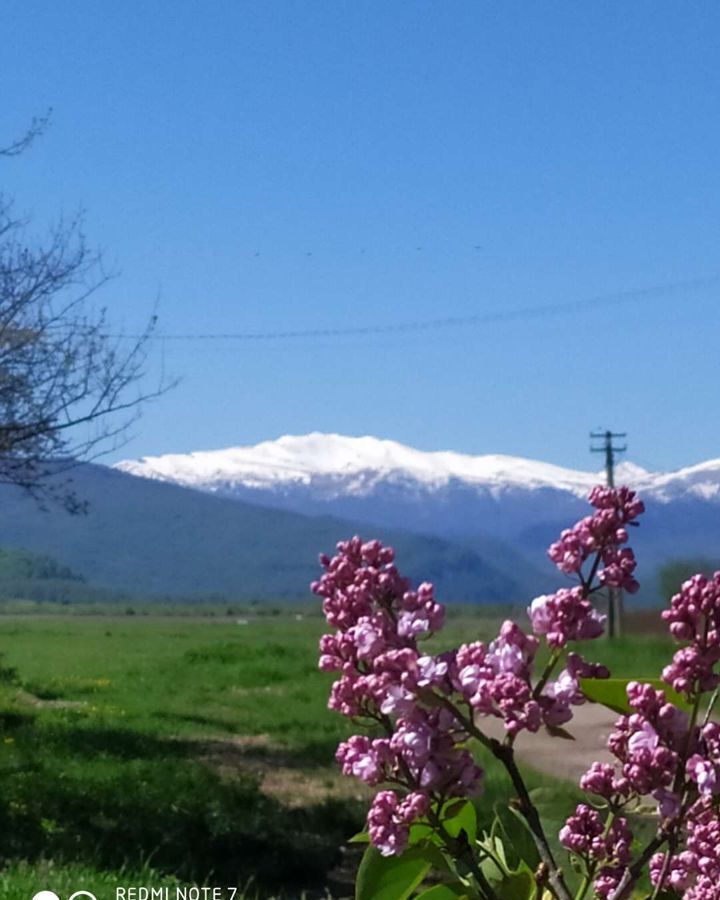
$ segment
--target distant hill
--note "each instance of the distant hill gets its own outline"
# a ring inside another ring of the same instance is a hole
[[[108,590],[87,584],[84,578],[57,560],[45,555],[32,552],[24,549],[0,548],[0,600],[6,601],[23,600],[42,602],[68,603],[73,602],[96,602],[120,598]]]
[[[509,566],[508,557],[498,566],[495,561],[500,549],[497,543],[466,545],[386,527],[372,527],[330,516],[310,517],[200,492],[88,463],[73,470],[73,490],[88,506],[87,514],[73,516],[53,505],[44,511],[29,497],[13,486],[0,486],[0,547],[24,549],[59,560],[73,572],[81,573],[90,585],[142,595],[208,597],[249,600],[299,599],[309,596],[308,583],[318,575],[317,552],[331,551],[338,540],[352,535],[379,536],[396,547],[400,568],[416,580],[433,580],[446,600],[495,603],[527,601],[527,589],[522,565]]]

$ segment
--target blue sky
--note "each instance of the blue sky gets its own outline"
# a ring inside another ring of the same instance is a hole
[[[85,209],[87,234],[120,276],[99,297],[120,329],[135,330],[159,300],[160,330],[167,333],[258,332],[357,326],[479,315],[717,277],[720,215],[720,6],[713,2],[416,2],[348,0],[117,3],[5,0],[1,7],[0,134],[15,136],[31,116],[53,106],[52,128],[30,152],[1,166],[0,184],[41,230],[59,214]],[[720,455],[720,419],[714,407],[719,371],[720,283],[711,281],[628,302],[553,315],[416,333],[246,342],[157,342],[154,363],[183,378],[179,387],[148,409],[119,457],[219,447],[316,430],[390,437],[424,448],[520,454],[580,467],[598,464],[588,453],[587,431],[600,425],[628,431],[632,459],[649,467],[673,468]]]

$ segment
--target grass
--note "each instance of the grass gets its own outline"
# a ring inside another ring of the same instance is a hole
[[[325,708],[330,677],[316,670],[316,643],[324,624],[320,617],[287,615],[264,618],[127,616],[3,616],[0,621],[4,682],[0,698],[0,769],[3,775],[0,815],[4,867],[0,873],[0,896],[14,900],[45,887],[61,894],[84,887],[102,897],[113,896],[115,884],[174,885],[179,882],[228,886],[253,884],[245,896],[324,896],[328,888],[337,896],[346,895],[352,861],[340,852],[346,839],[361,827],[368,795],[354,783],[340,778],[332,761],[336,744],[349,733],[350,724]],[[645,635],[593,646],[593,656],[611,665],[614,674],[657,674],[669,647],[662,638]],[[554,833],[578,795],[572,786],[535,774],[530,779]],[[498,622],[466,614],[449,618],[442,645],[490,636]],[[487,764],[486,790],[478,809],[487,824],[493,805],[507,800],[507,779],[491,759]]]

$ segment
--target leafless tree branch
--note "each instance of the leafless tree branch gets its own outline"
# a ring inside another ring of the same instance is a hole
[[[14,216],[11,203],[0,195],[0,482],[18,485],[42,500],[52,494],[72,510],[79,506],[69,487],[55,476],[81,461],[95,458],[117,447],[139,415],[141,404],[164,393],[171,385],[163,381],[151,388],[146,388],[148,353],[157,317],[151,317],[140,336],[127,339],[108,329],[106,310],[95,311],[89,302],[108,281],[101,257],[87,246],[80,218],[60,222],[43,242],[28,237],[28,223]],[[50,114],[34,120],[23,137],[0,150],[0,157],[17,156],[45,130]]]
[[[43,116],[35,117],[31,120],[30,124],[22,136],[4,147],[0,147],[0,156],[9,157],[20,155],[38,138],[44,133],[48,126],[52,115],[52,109],[48,109]]]

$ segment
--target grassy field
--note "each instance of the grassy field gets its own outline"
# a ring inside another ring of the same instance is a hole
[[[337,742],[348,733],[348,723],[325,708],[330,678],[316,670],[316,643],[325,623],[317,616],[287,614],[274,617],[47,616],[0,616],[0,646],[3,668],[0,749],[3,789],[0,799],[3,868],[0,872],[0,895],[7,900],[27,900],[35,890],[92,890],[101,899],[114,896],[114,885],[174,885],[178,882],[245,887],[247,897],[347,896],[352,875],[353,850],[342,852],[345,840],[361,827],[367,797],[356,783],[339,777],[332,759]],[[656,674],[669,649],[665,638],[644,634],[615,643],[597,642],[593,656],[606,660],[617,674]],[[559,825],[574,798],[575,788],[538,775],[532,781],[554,826]],[[443,646],[488,635],[498,623],[476,615],[452,616],[442,637]],[[478,806],[487,820],[493,804],[508,795],[505,777],[489,762],[486,793]]]

